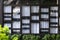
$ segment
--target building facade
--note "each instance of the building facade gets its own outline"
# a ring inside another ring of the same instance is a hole
[[[51,1],[47,0],[43,1],[45,0],[0,0],[0,24],[2,24],[4,26],[8,26],[10,29],[10,33],[14,33],[27,34],[49,34],[47,33],[52,34],[56,34],[60,33],[60,14],[58,13],[60,13],[59,9],[60,11],[60,7],[58,1],[59,0],[49,0]]]

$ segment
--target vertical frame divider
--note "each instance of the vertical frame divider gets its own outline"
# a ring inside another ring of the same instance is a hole
[[[30,6],[30,35],[31,33],[31,4]]]
[[[57,3],[58,7],[58,35],[59,33],[59,5]]]
[[[20,22],[21,20],[21,26],[20,31],[21,29],[20,33],[22,34],[22,3],[21,1],[20,11],[21,15],[20,13],[21,18]]]
[[[50,5],[49,7],[49,35],[50,33]]]
[[[12,7],[11,18],[12,19],[11,22],[11,34],[13,34],[13,4]]]

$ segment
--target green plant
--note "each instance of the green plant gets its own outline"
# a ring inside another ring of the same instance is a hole
[[[57,34],[56,36],[56,40],[60,40],[60,34]]]
[[[11,40],[18,40],[19,38],[20,37],[16,34],[15,34],[11,36]]]
[[[6,33],[9,33],[9,28],[6,26],[2,27],[2,25],[0,25],[0,40],[9,40],[9,35]]]
[[[22,39],[25,40],[39,40],[41,38],[37,35],[38,36],[34,35],[23,35]]]
[[[46,34],[42,39],[43,40],[50,40],[50,34]]]
[[[51,35],[51,40],[56,40],[56,35],[54,34]]]

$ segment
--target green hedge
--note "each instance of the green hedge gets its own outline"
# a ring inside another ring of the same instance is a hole
[[[46,34],[42,37],[43,36],[37,35],[27,34],[27,35],[15,34],[11,35],[9,32],[9,28],[6,26],[2,27],[0,24],[0,40],[60,40],[60,34],[55,34],[57,35],[53,34]]]

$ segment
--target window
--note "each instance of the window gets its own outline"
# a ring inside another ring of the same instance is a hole
[[[14,21],[13,24],[13,28],[20,28],[20,24],[21,26],[20,21],[16,22],[18,21]]]
[[[41,24],[41,28],[49,28],[49,22],[47,21],[48,22],[44,21],[40,21],[42,22],[39,24]]]
[[[4,13],[11,13],[12,11],[11,12],[12,8],[11,6],[4,6]]]
[[[31,33],[38,34],[39,34],[39,23],[31,23]]]
[[[32,16],[32,20],[39,20],[39,16]]]
[[[39,6],[31,6],[31,12],[34,13],[39,13]]]
[[[49,9],[47,8],[41,8],[41,12],[49,12]]]
[[[58,33],[58,28],[50,28],[50,33],[54,33],[54,34]]]
[[[30,16],[30,6],[22,6],[22,16]]]
[[[49,16],[48,14],[47,14],[41,14],[41,18],[47,18],[48,20]]]

